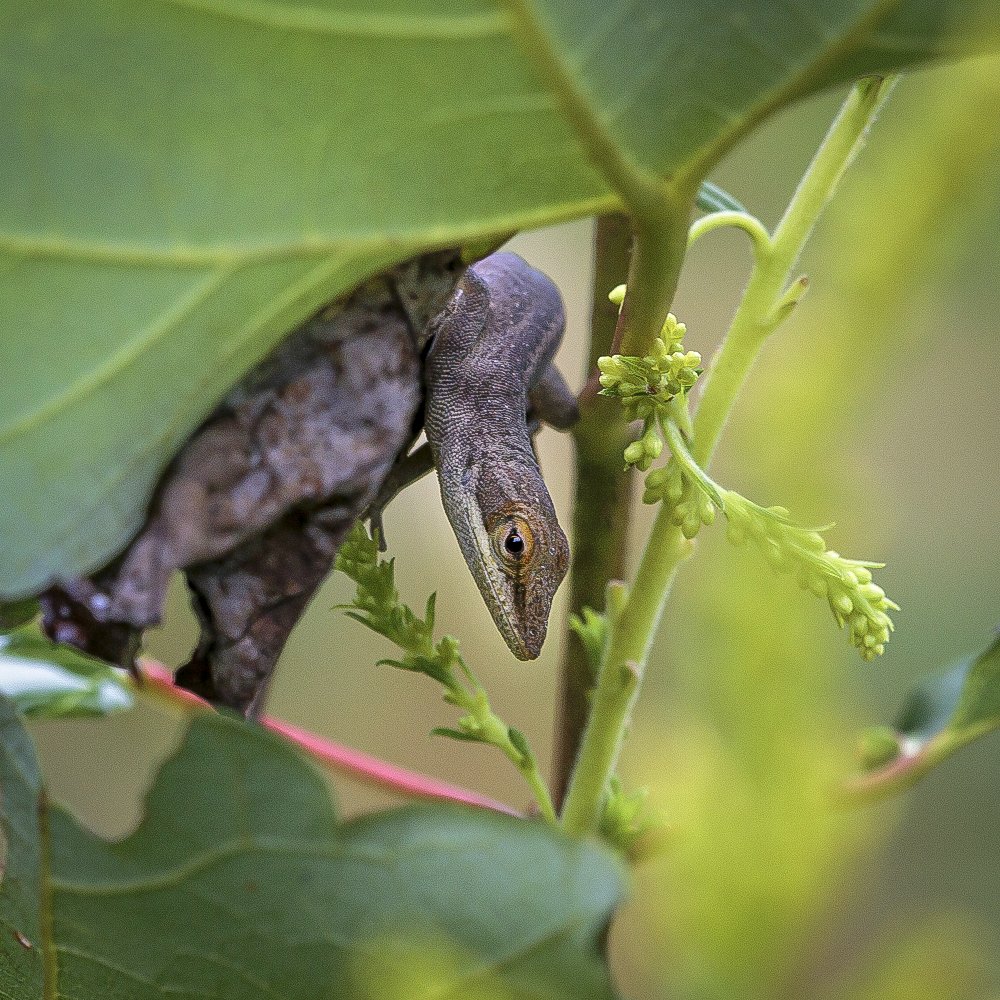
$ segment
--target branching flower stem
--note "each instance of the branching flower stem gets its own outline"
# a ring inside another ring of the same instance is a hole
[[[745,213],[717,213],[699,221],[689,233],[689,241],[724,225],[735,225],[747,231],[753,243],[756,260],[752,276],[722,345],[711,366],[694,419],[691,454],[698,468],[707,469],[736,399],[764,342],[804,294],[807,283],[803,277],[789,284],[793,268],[819,216],[851,162],[891,85],[881,79],[861,82],[851,92],[803,178],[773,236]],[[594,693],[593,706],[564,804],[561,820],[567,831],[583,834],[598,829],[604,801],[619,757],[628,721],[642,681],[652,643],[678,568],[694,547],[672,521],[670,504],[661,504],[632,586],[618,614],[610,615],[610,633]],[[635,341],[626,329],[622,338],[623,350]]]
[[[703,381],[703,390],[694,421],[693,459],[704,469],[709,466],[734,403],[764,342],[794,307],[807,288],[803,277],[789,285],[793,269],[822,211],[864,141],[866,134],[895,79],[873,79],[860,82],[850,93],[801,182],[763,253],[758,252],[757,262],[745,292],[724,340]]]

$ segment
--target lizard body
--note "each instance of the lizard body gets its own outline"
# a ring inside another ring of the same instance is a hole
[[[561,299],[552,281],[512,253],[496,253],[469,268],[448,305],[430,325],[431,345],[425,364],[425,430],[438,475],[443,505],[469,568],[502,636],[518,659],[536,658],[544,640],[553,597],[569,566],[569,548],[535,457],[528,425],[528,412],[558,427],[569,427],[577,417],[575,400],[551,362],[566,324]]]

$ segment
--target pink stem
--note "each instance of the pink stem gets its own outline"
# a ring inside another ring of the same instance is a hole
[[[404,796],[441,801],[455,802],[515,816],[523,815],[507,805],[473,791],[399,767],[362,752],[322,738],[280,720],[263,717],[259,721],[265,727],[281,735],[321,764],[363,783],[388,790]],[[175,686],[171,672],[159,664],[144,662],[143,678],[152,691],[172,701],[202,708],[211,707],[203,699],[190,692]]]

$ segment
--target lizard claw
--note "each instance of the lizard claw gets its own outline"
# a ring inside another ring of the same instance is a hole
[[[372,537],[376,538],[379,552],[383,553],[387,551],[387,546],[382,516],[383,512],[383,508],[373,506],[368,513],[369,526]]]

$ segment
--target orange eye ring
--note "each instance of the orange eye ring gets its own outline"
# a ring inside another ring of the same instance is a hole
[[[534,548],[534,538],[532,530],[525,519],[515,514],[505,518],[492,530],[491,537],[493,547],[498,559],[505,565],[513,569],[517,569],[525,565],[530,561]]]

